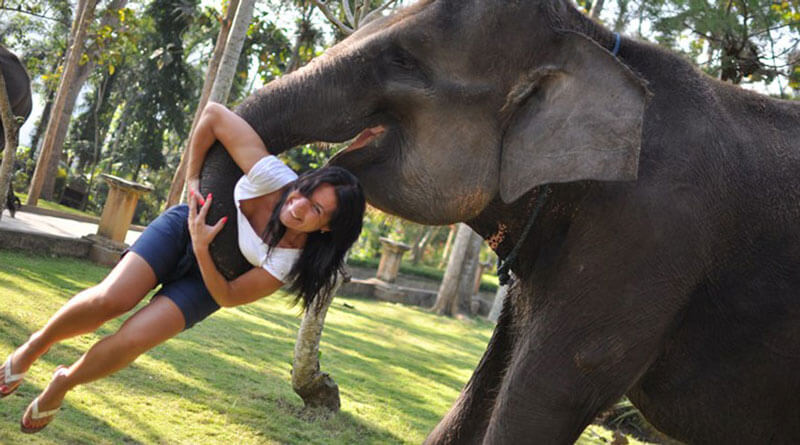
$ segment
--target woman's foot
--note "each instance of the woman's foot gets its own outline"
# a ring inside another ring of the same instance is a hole
[[[53,419],[61,405],[67,390],[66,383],[68,368],[60,365],[56,370],[51,381],[46,388],[28,407],[23,415],[20,424],[22,433],[35,433],[45,428]]]
[[[27,371],[35,360],[49,349],[49,345],[41,345],[40,336],[38,332],[31,335],[27,342],[20,346],[10,354],[0,370],[0,398],[6,397],[14,392],[21,384]]]
[[[21,384],[25,376],[25,372],[20,370],[18,367],[15,359],[16,351],[13,351],[8,357],[2,366],[2,370],[0,370],[0,379],[3,379],[0,383],[0,398],[8,396],[14,392]]]

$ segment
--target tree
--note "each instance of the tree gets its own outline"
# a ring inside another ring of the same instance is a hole
[[[210,95],[210,100],[225,104],[228,102],[228,98],[239,59],[249,25],[252,18],[254,5],[255,0],[240,0],[225,47],[220,64]]]
[[[800,30],[800,0],[777,2],[770,0],[715,0],[704,2],[685,0],[658,0],[641,3],[643,19],[650,21],[657,41],[662,44],[685,53],[694,59],[710,74],[723,80],[734,83],[762,81],[769,83],[779,76],[786,77],[788,64],[781,61],[800,41],[796,33]],[[776,38],[780,34],[784,43],[780,49],[776,50]],[[678,44],[686,39],[690,42],[689,46]]]
[[[440,227],[436,226],[428,226],[420,231],[419,235],[412,246],[412,252],[411,261],[413,265],[418,265],[422,258],[425,252],[425,250],[429,242],[434,238]]]
[[[87,28],[94,15],[96,0],[83,0],[84,4],[79,8],[80,14],[76,15],[75,30],[75,37],[67,59],[51,114],[45,134],[42,151],[40,154],[31,184],[28,196],[27,204],[33,206],[37,204],[47,172],[50,159],[53,154],[55,140],[62,119],[64,119],[63,113],[69,91],[73,83],[82,53],[82,43],[85,38]]]
[[[330,375],[321,371],[319,361],[319,345],[326,315],[335,294],[343,281],[341,275],[328,297],[323,299],[318,295],[306,311],[300,326],[295,344],[292,374],[292,383],[293,389],[303,400],[306,408],[323,407],[335,412],[341,407],[338,386]]]
[[[452,250],[443,279],[441,284],[432,310],[438,314],[452,316],[458,313],[469,313],[469,296],[471,296],[478,255],[482,241],[481,237],[465,224],[459,223]]]
[[[437,266],[439,268],[444,267],[449,257],[455,235],[458,229],[458,225],[454,224],[449,227],[448,236],[444,248],[443,247],[441,258]]]

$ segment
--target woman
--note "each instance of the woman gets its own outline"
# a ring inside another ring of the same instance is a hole
[[[9,356],[0,372],[0,396],[5,397],[17,390],[28,368],[56,342],[95,330],[106,321],[130,310],[157,284],[163,285],[150,302],[125,321],[117,332],[99,341],[70,367],[58,366],[49,385],[27,408],[21,421],[22,432],[38,432],[52,420],[67,392],[76,386],[99,379],[127,366],[141,354],[188,328],[220,308],[250,303],[274,292],[288,282],[307,307],[316,295],[330,292],[347,250],[359,236],[365,204],[363,193],[355,177],[344,169],[328,166],[299,177],[267,151],[261,139],[245,121],[220,104],[210,104],[204,111],[191,139],[187,182],[190,188],[189,204],[172,207],[154,220],[101,283],[78,294],[65,304],[47,323]],[[227,216],[209,227],[205,221],[212,195],[204,199],[196,193],[200,168],[206,153],[215,140],[219,140],[245,174],[235,187],[239,244],[244,256],[254,267],[236,279],[227,281],[216,268],[209,253],[209,244],[224,226]]]

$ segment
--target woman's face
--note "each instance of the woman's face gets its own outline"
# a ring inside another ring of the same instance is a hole
[[[326,231],[331,218],[337,207],[337,199],[334,187],[324,182],[314,190],[310,197],[306,197],[296,190],[289,193],[279,215],[280,221],[289,229],[309,233],[321,230]]]

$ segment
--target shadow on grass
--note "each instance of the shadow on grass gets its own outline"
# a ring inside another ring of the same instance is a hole
[[[180,341],[168,342],[150,352],[150,357],[178,369],[187,378],[201,383],[202,387],[187,386],[176,381],[166,382],[163,391],[185,394],[189,391],[198,402],[217,407],[219,416],[227,415],[231,420],[274,440],[292,443],[326,443],[325,439],[306,432],[310,420],[323,430],[332,418],[320,420],[316,417],[304,414],[302,400],[292,392],[290,378],[292,353],[294,345],[294,334],[286,336],[271,334],[264,325],[237,318],[215,317],[178,336]],[[334,435],[342,430],[358,431],[379,442],[404,442],[402,438],[379,426],[367,424],[347,412],[340,412],[335,415],[334,428],[327,431]],[[290,315],[283,317],[272,314],[269,318],[276,321],[279,328],[295,331],[299,321]],[[350,369],[336,368],[334,377],[351,373]],[[278,427],[286,422],[294,427],[279,432]],[[227,410],[220,407],[236,405],[236,410]],[[147,378],[137,373],[136,379]]]
[[[333,304],[331,314],[341,311],[356,322],[343,325],[329,319],[323,334],[322,366],[339,384],[344,400],[343,411],[327,418],[305,414],[302,402],[291,390],[290,375],[294,342],[300,321],[297,310],[280,312],[260,303],[222,312],[153,350],[143,359],[104,381],[104,385],[120,386],[119,394],[106,394],[92,384],[80,388],[103,402],[109,410],[126,419],[137,431],[122,430],[92,413],[92,407],[65,400],[64,410],[48,429],[61,442],[93,443],[164,442],[164,430],[154,427],[139,410],[160,411],[157,401],[174,394],[167,416],[184,422],[203,422],[203,417],[190,411],[200,403],[205,415],[224,420],[224,424],[234,424],[260,438],[285,443],[394,443],[410,441],[408,435],[426,434],[441,418],[449,402],[465,382],[452,374],[474,369],[485,345],[490,336],[470,330],[459,333],[426,331],[410,322],[416,315],[398,314],[398,319]],[[99,281],[108,269],[96,268],[87,277],[88,263],[31,257],[0,251],[0,290],[26,292],[25,286],[5,278],[3,274],[25,277],[28,282],[51,293],[41,304],[28,304],[24,310],[54,311],[67,297],[82,289],[83,281]],[[37,326],[0,314],[1,344],[8,352],[23,341]],[[27,383],[15,396],[0,403],[3,418],[16,424],[27,403],[43,388]],[[84,352],[81,347],[56,345],[36,366],[72,363]],[[394,423],[359,416],[359,404],[378,408],[379,415],[399,418],[397,432]],[[22,443],[17,433],[8,433],[8,428],[0,428],[0,443]],[[116,330],[125,318],[106,323],[96,334],[103,336]],[[433,352],[416,343],[414,337],[435,343],[442,350]],[[386,346],[396,334],[397,340],[392,348]]]

